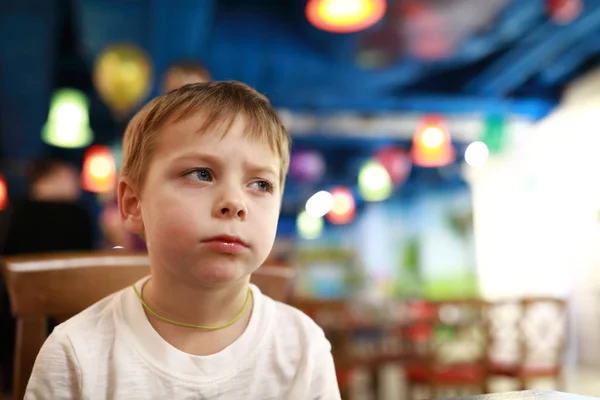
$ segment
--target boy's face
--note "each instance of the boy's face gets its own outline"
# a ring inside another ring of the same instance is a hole
[[[274,241],[280,208],[281,190],[279,182],[280,159],[267,144],[247,138],[244,132],[245,123],[243,118],[237,118],[224,137],[220,131],[198,132],[204,117],[196,116],[176,123],[168,124],[161,130],[139,202],[141,224],[154,268],[163,268],[184,279],[193,279],[206,284],[231,282],[248,276],[264,262],[271,250]]]

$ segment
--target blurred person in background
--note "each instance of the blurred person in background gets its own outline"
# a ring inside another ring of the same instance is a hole
[[[94,232],[93,219],[86,209],[77,204],[81,196],[81,191],[78,171],[74,166],[63,160],[49,158],[38,160],[32,163],[28,171],[29,194],[28,198],[15,201],[8,209],[8,221],[4,237],[3,250],[4,255],[26,254],[61,251],[92,250],[94,246]]]
[[[15,200],[2,214],[3,223],[2,230],[2,254],[6,256],[65,251],[90,250],[94,249],[94,232],[93,219],[86,209],[77,204],[81,194],[78,170],[74,166],[62,160],[47,158],[33,162],[27,172],[29,194],[27,198]],[[4,373],[4,392],[11,390],[15,336],[15,322],[10,312],[9,302],[4,283],[0,276],[0,350],[0,374]],[[53,326],[52,321],[49,325],[50,331]]]
[[[164,76],[163,83],[163,92],[168,92],[179,88],[187,84],[208,82],[212,80],[212,76],[209,70],[200,64],[191,61],[189,62],[180,62],[173,65],[168,69]]]

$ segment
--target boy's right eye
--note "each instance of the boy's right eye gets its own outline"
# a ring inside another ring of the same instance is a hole
[[[196,181],[210,182],[213,178],[212,173],[209,169],[205,168],[199,168],[186,173],[185,176],[187,178]]]

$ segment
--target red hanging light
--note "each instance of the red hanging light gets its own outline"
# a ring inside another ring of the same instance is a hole
[[[306,15],[309,22],[317,28],[326,31],[336,33],[348,33],[357,32],[369,28],[381,20],[385,14],[387,6],[386,0],[309,0],[306,7]]]
[[[83,167],[81,175],[82,185],[83,189],[90,192],[99,193],[108,192],[112,190],[116,187],[116,180],[117,176],[115,160],[109,147],[100,145],[96,145],[89,148],[85,153]]]
[[[8,191],[6,181],[4,177],[5,176],[0,175],[0,210],[2,210],[6,208],[8,204]]]
[[[395,147],[387,147],[380,150],[376,153],[375,158],[387,171],[394,185],[399,185],[405,182],[411,172],[412,164],[408,152],[401,148]]]
[[[555,22],[562,25],[569,24],[578,17],[581,13],[583,8],[583,4],[581,0],[546,0],[546,5],[548,14],[551,19]]]
[[[456,157],[456,153],[452,145],[450,135],[442,117],[438,116],[427,116],[420,124],[417,129],[413,138],[413,145],[411,151],[411,156],[414,164],[421,167],[439,167],[447,165],[453,162]]]

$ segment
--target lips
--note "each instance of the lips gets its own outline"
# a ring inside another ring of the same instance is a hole
[[[241,245],[245,247],[249,247],[247,246],[249,245],[240,238],[236,236],[228,235],[218,235],[204,240],[204,242],[220,242],[225,243],[236,244]]]
[[[214,252],[228,254],[238,254],[245,251],[249,248],[248,244],[238,237],[237,236],[223,235],[219,235],[207,239],[202,242],[205,247]]]

